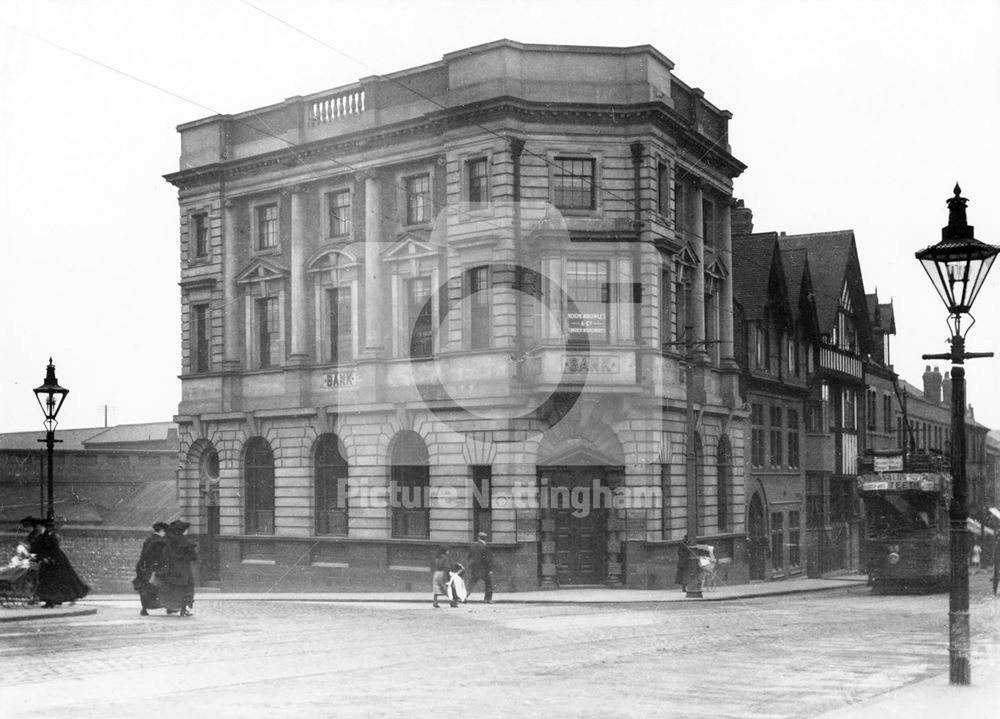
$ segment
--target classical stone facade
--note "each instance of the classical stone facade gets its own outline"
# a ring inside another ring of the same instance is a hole
[[[234,115],[210,117],[182,125],[180,170],[166,177],[179,189],[184,368],[177,421],[181,438],[180,503],[203,541],[203,576],[228,588],[424,588],[435,545],[466,546],[479,530],[489,533],[501,589],[590,584],[672,587],[676,544],[687,533],[715,546],[725,580],[745,581],[744,424],[734,357],[730,211],[733,180],[744,168],[727,146],[729,116],[672,74],[673,64],[655,49],[527,45],[504,40],[451,53],[435,63]]]

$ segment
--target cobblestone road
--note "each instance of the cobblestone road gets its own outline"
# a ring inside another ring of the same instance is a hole
[[[143,717],[165,712],[184,717],[436,717],[737,717],[741,719],[809,717],[948,670],[947,595],[872,597],[863,586],[838,591],[720,603],[616,605],[470,605],[434,610],[427,605],[198,600],[196,617],[138,617],[136,606],[101,606],[96,616],[0,625],[0,716]],[[973,679],[977,661],[997,660],[1000,643],[1000,601],[987,594],[985,582],[973,577]]]

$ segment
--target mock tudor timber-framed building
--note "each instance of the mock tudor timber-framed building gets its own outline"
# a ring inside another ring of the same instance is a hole
[[[177,415],[183,459],[179,477],[182,510],[218,564],[222,586],[345,589],[424,587],[434,545],[466,545],[478,530],[490,533],[500,587],[511,589],[585,584],[672,587],[676,544],[688,533],[715,546],[728,581],[746,581],[742,411],[734,353],[730,215],[732,180],[746,168],[729,153],[729,117],[672,74],[673,64],[651,46],[620,48],[529,45],[503,40],[445,55],[442,61],[234,115],[216,116],[181,125],[180,171],[166,176],[179,190],[183,335],[182,397]]]

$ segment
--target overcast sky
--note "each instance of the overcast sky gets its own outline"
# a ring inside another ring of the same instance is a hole
[[[867,291],[895,304],[897,328],[892,359],[902,378],[920,386],[925,352],[947,352],[946,312],[912,253],[939,240],[953,185],[960,181],[978,240],[1000,245],[1000,4],[996,0],[807,2],[788,0],[681,3],[639,0],[606,2],[424,2],[285,0],[68,1],[4,0],[0,4],[0,184],[6,259],[0,293],[4,340],[0,352],[0,432],[42,430],[42,415],[30,390],[42,382],[48,357],[53,355],[60,383],[72,390],[60,415],[60,428],[102,426],[107,405],[111,424],[170,420],[180,399],[180,329],[178,212],[175,189],[161,178],[178,167],[178,124],[217,113],[238,112],[437,60],[447,52],[502,38],[531,43],[626,46],[650,43],[674,62],[676,76],[734,115],[729,127],[733,154],[750,167],[735,182],[735,194],[754,210],[755,230],[799,233],[854,229]],[[1000,429],[1000,359],[978,359],[968,364],[969,398],[980,421]],[[976,304],[977,324],[967,338],[970,351],[1000,351],[1000,269],[995,269]],[[291,27],[304,29],[324,42],[309,39]]]

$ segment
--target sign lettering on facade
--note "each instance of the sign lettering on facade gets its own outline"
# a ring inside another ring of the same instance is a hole
[[[884,456],[874,456],[874,470],[876,473],[891,472],[901,472],[903,469],[903,460],[902,453],[898,455]]]
[[[619,370],[619,358],[614,356],[568,355],[564,357],[564,372],[572,374],[581,373],[606,374],[617,374]]]
[[[572,333],[578,333],[604,335],[606,334],[606,314],[603,312],[568,312],[569,328]]]
[[[357,379],[355,370],[345,370],[343,371],[337,371],[325,374],[323,382],[325,387],[329,388],[346,387],[353,387],[357,385]]]

